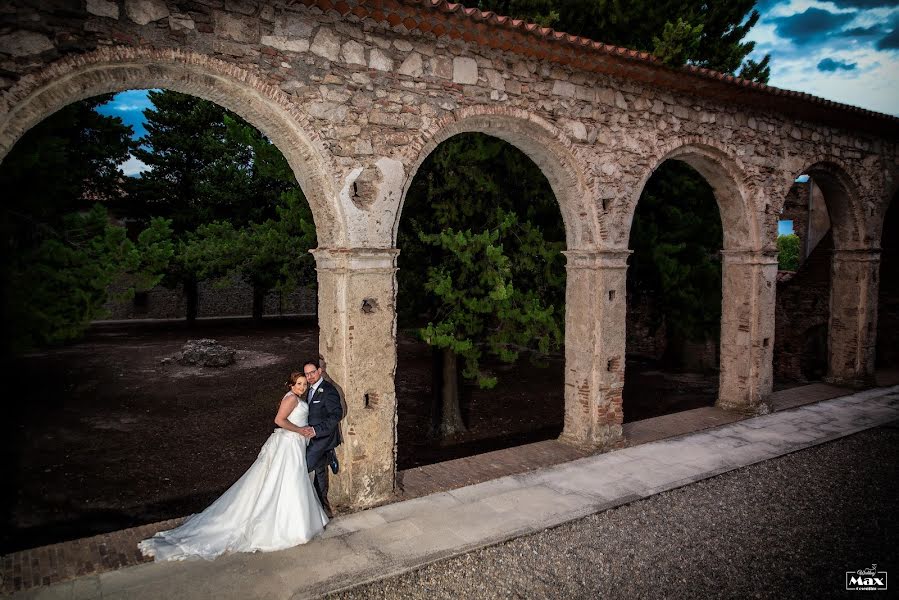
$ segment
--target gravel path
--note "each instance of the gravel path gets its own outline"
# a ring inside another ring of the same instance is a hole
[[[899,425],[895,423],[760,464],[755,465],[526,537],[426,566],[418,570],[328,597],[348,599],[436,599],[501,598],[817,598],[865,596],[865,592],[845,592],[845,571],[870,567],[872,563],[899,578]]]

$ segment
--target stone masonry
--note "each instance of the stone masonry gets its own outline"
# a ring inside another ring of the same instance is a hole
[[[693,68],[668,69],[648,55],[566,35],[438,0],[193,0],[91,0],[63,3],[50,0],[5,0],[0,11],[0,160],[29,127],[71,102],[103,93],[142,88],[167,88],[209,99],[244,117],[282,150],[310,202],[318,232],[320,347],[333,377],[343,383],[349,409],[341,455],[342,470],[333,483],[333,502],[361,507],[383,503],[393,492],[395,472],[395,366],[396,233],[406,190],[426,156],[441,142],[461,132],[484,132],[518,146],[541,168],[555,192],[567,232],[565,440],[585,449],[621,444],[628,237],[636,202],[648,177],[665,159],[686,161],[709,181],[717,195],[724,232],[719,406],[745,411],[757,411],[772,389],[777,220],[788,191],[799,173],[812,175],[826,197],[834,234],[831,298],[829,377],[848,384],[869,379],[874,365],[880,234],[883,216],[899,176],[898,119]]]

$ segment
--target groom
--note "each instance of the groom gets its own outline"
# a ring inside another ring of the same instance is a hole
[[[307,468],[315,473],[314,486],[323,508],[330,518],[333,514],[328,500],[328,489],[329,483],[327,469],[332,450],[342,442],[338,425],[343,415],[339,394],[334,385],[324,379],[317,360],[308,360],[302,367],[309,386],[307,397],[309,408],[308,426],[302,428],[302,435],[310,440],[306,452]]]

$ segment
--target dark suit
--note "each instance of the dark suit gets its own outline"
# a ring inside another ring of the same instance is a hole
[[[315,429],[315,437],[310,440],[306,452],[307,468],[315,473],[314,486],[321,502],[323,507],[330,513],[330,507],[327,499],[328,489],[328,476],[327,472],[330,452],[342,442],[339,427],[339,423],[343,415],[339,394],[335,386],[326,380],[322,379],[309,402],[309,412],[308,423]]]

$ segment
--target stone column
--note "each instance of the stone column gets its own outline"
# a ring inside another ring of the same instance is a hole
[[[827,381],[838,384],[862,387],[873,383],[874,373],[878,299],[878,277],[880,262],[880,249],[860,249],[856,250],[835,250],[832,255],[829,333],[829,371]]]
[[[628,250],[591,251],[576,250],[564,252],[567,262],[565,352],[565,421],[562,440],[582,448],[593,449],[617,447],[622,444],[622,394],[625,364],[626,278]]]
[[[774,338],[777,264],[776,250],[746,250],[726,251],[722,252],[723,261],[719,391],[717,405],[722,408],[752,412],[764,410],[762,404],[773,389],[773,371],[772,367]]]
[[[394,494],[395,470],[396,402],[394,379],[396,368],[396,259],[400,251],[396,249],[312,249],[317,264],[320,338],[320,352],[326,360],[328,375],[343,388],[348,411],[342,426],[344,442],[337,450],[341,468],[339,475],[331,475],[330,500],[335,507],[363,508],[384,502]]]

